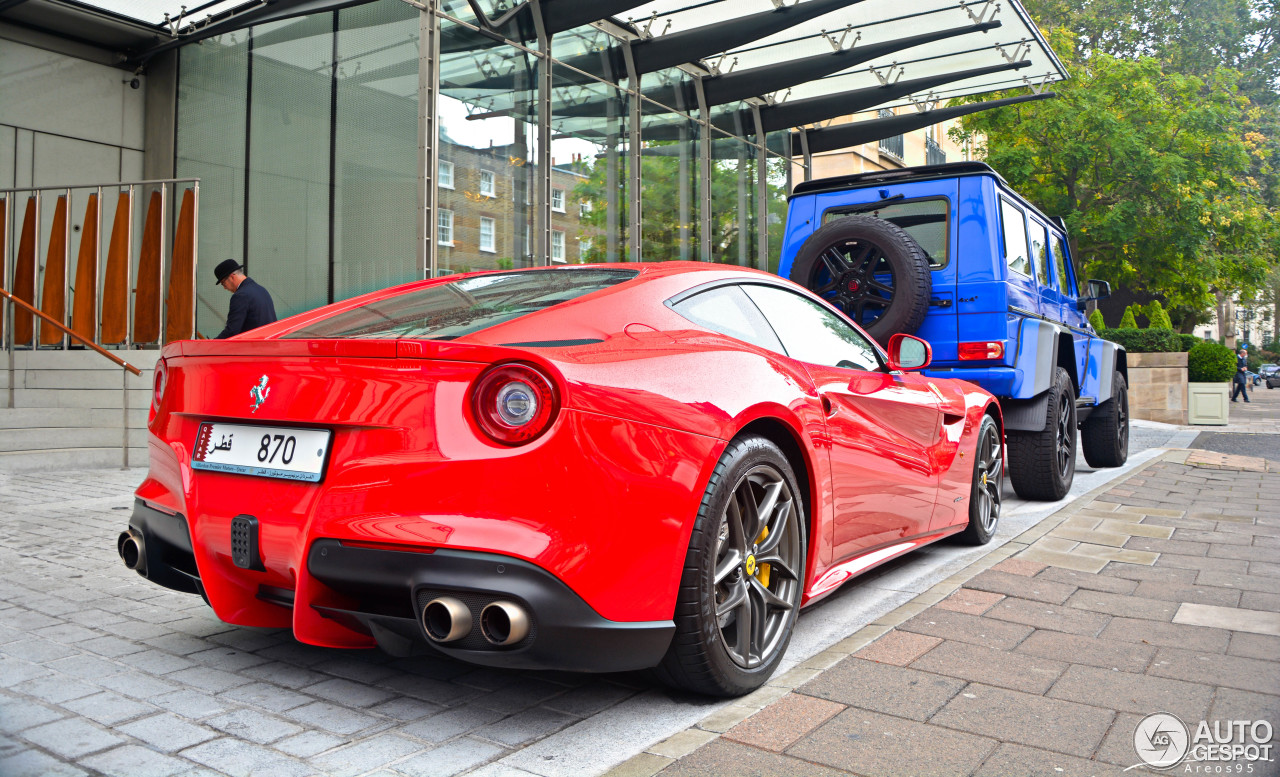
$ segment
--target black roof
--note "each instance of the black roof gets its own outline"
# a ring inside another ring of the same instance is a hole
[[[919,166],[868,172],[844,176],[831,177],[801,182],[794,187],[792,196],[817,192],[833,191],[848,188],[857,188],[865,185],[884,182],[900,183],[915,180],[930,179],[979,174],[992,175],[1008,186],[1002,177],[986,163],[980,162],[968,161],[960,162]]]

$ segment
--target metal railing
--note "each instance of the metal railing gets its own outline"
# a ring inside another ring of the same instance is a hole
[[[927,165],[934,165],[946,163],[947,154],[934,139],[926,137],[925,148]]]
[[[180,187],[193,193],[192,220],[191,315],[192,337],[195,331],[196,301],[195,280],[198,267],[199,178],[177,178],[120,182],[0,189],[0,198],[5,201],[3,230],[4,240],[0,241],[0,288],[19,293],[31,291],[31,304],[43,306],[40,296],[48,271],[41,249],[52,241],[55,225],[46,231],[44,224],[45,201],[50,198],[66,200],[62,261],[62,313],[67,320],[71,319],[73,295],[85,292],[72,287],[71,264],[73,211],[73,194],[96,195],[94,234],[97,240],[95,248],[93,323],[92,345],[129,348],[147,347],[160,348],[167,339],[167,274],[171,260],[170,251],[177,228],[173,204]],[[136,239],[139,193],[159,193],[159,249],[157,286],[158,338],[140,344],[135,338],[138,268],[141,242]],[[125,291],[124,313],[125,323],[123,341],[104,344],[101,340],[105,293],[103,272],[113,244],[116,240],[115,228],[109,236],[103,233],[104,193],[117,193],[116,208],[126,201],[127,211],[123,224]],[[30,289],[15,289],[22,229],[27,218],[33,218],[34,260]],[[60,344],[42,344],[40,327],[46,322],[41,317],[33,321],[31,348],[68,350],[72,337],[64,331]],[[9,304],[4,323],[4,337],[0,347],[12,351],[14,347],[14,308]],[[19,216],[19,201],[33,201],[34,208]],[[89,225],[85,223],[80,235],[89,235]],[[128,195],[125,201],[117,195]]]

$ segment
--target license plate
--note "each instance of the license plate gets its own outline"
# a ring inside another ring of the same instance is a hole
[[[203,422],[200,426],[192,457],[192,468],[307,482],[321,481],[332,433],[328,430]]]

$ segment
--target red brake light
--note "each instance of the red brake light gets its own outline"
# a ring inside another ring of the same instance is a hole
[[[959,344],[959,360],[994,360],[1004,358],[1004,343],[1000,341],[990,341],[988,342],[971,342]]]
[[[503,445],[516,446],[533,441],[549,428],[559,410],[559,398],[553,382],[540,371],[526,364],[508,363],[489,368],[474,384],[472,395],[473,413],[482,431],[494,441]]]

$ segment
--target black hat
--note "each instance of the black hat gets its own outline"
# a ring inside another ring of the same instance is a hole
[[[225,279],[233,273],[242,269],[241,265],[233,259],[228,259],[219,263],[214,270],[216,281],[216,285],[221,285]]]

